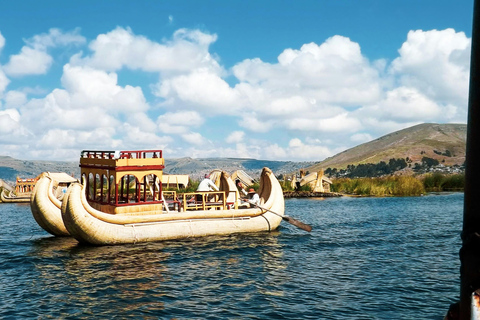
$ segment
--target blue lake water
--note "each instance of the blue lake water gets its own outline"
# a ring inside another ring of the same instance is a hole
[[[448,308],[459,296],[459,252],[463,210],[463,193],[453,193],[416,197],[394,198],[362,198],[286,199],[286,214],[313,226],[313,232],[307,233],[285,222],[277,232],[248,234],[130,245],[99,247],[80,246],[73,238],[56,238],[43,231],[34,221],[28,204],[0,204],[0,319],[90,319],[94,318],[185,319],[442,319]]]

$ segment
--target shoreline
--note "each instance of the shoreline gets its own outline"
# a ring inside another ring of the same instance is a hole
[[[283,192],[284,198],[298,198],[319,197],[341,197],[344,195],[343,194],[332,192],[321,192],[301,191],[285,191]]]

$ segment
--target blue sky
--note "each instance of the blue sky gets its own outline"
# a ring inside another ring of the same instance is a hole
[[[23,159],[76,160],[83,149],[120,150],[162,148],[166,158],[191,157],[240,157],[274,160],[319,161],[344,150],[394,131],[423,122],[450,123],[465,123],[467,114],[470,48],[473,1],[393,0],[318,0],[314,1],[10,1],[0,2],[0,154]]]

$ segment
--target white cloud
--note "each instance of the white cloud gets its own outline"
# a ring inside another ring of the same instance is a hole
[[[215,58],[211,56],[208,50],[210,45],[216,41],[217,37],[215,34],[211,35],[197,30],[180,29],[175,32],[172,40],[166,41],[162,44],[154,42],[143,36],[135,35],[130,28],[126,28],[117,27],[117,28],[105,34],[100,34],[89,46],[93,53],[92,55],[84,58],[78,55],[71,60],[71,63],[77,65],[86,65],[96,68],[109,71],[114,71],[119,70],[124,67],[135,70],[137,69],[149,72],[189,72],[197,68],[206,68],[217,72],[221,72],[221,68]]]
[[[133,87],[128,85],[123,87],[117,85],[117,75],[114,73],[108,73],[88,67],[74,67],[67,63],[64,67],[64,73],[62,77],[62,83],[70,95],[72,106],[75,108],[82,108],[85,106],[94,106],[104,108],[113,112],[125,112],[130,113],[146,111],[149,108],[142,91],[141,87]]]
[[[243,115],[241,119],[238,122],[239,125],[244,128],[249,130],[250,131],[260,133],[267,132],[271,129],[272,129],[274,125],[272,121],[266,120],[265,121],[258,118],[256,113],[252,112],[253,113],[248,113]]]
[[[289,96],[291,97],[277,98],[279,99],[273,98],[270,103],[266,104],[262,111],[266,114],[274,116],[283,117],[301,113],[310,113],[313,104],[305,97],[299,96]],[[317,101],[314,98],[313,101]]]
[[[275,143],[266,147],[265,152],[265,154],[267,154],[269,159],[284,159],[288,158],[286,150]]]
[[[41,138],[38,145],[39,148],[57,149],[58,148],[62,149],[63,148],[75,147],[77,142],[77,133],[73,130],[57,129],[53,129],[47,131]]]
[[[353,134],[350,139],[351,141],[357,144],[361,144],[373,140],[373,137],[368,133],[355,133],[357,134]]]
[[[238,93],[233,89],[222,79],[217,75],[205,69],[197,69],[187,75],[183,75],[162,81],[156,93],[157,96],[170,100],[169,104],[176,106],[178,101],[201,110],[212,112],[215,114],[232,114],[238,106]]]
[[[300,50],[286,49],[278,56],[279,64],[273,64],[265,63],[258,59],[245,60],[233,67],[234,75],[241,81],[260,86],[270,93],[290,95],[294,92],[316,100],[321,103],[328,104],[332,103],[344,105],[368,103],[377,99],[381,92],[379,84],[379,75],[377,69],[369,64],[368,60],[362,56],[359,45],[344,37],[334,36],[321,45],[313,43],[303,45]]]
[[[2,95],[6,88],[10,82],[10,81],[5,74],[0,65],[0,99]]]
[[[118,85],[116,74],[90,68],[74,67],[67,64],[64,68],[62,79],[65,89],[55,89],[43,99],[32,99],[26,103],[22,103],[22,94],[18,92],[10,92],[6,103],[20,105],[19,109],[22,110],[22,123],[31,128],[38,142],[35,148],[51,148],[58,138],[58,148],[70,149],[76,146],[80,149],[95,148],[104,148],[111,149],[119,146],[130,147],[147,143],[149,149],[154,144],[162,144],[162,139],[156,135],[156,124],[146,114],[149,108],[141,89],[127,85],[123,87]]]
[[[2,95],[10,81],[9,80],[6,76],[1,65],[0,66],[0,97],[1,99]],[[0,31],[0,54],[5,44],[5,39],[1,33]],[[1,103],[0,105],[1,107]]]
[[[300,139],[296,138],[290,140],[288,148],[288,154],[289,158],[299,160],[317,160],[324,159],[328,157],[333,155],[333,152],[326,147],[325,146],[304,144]]]
[[[3,116],[5,120],[4,119],[5,123],[4,121],[5,124],[8,118],[11,123],[15,123],[18,124],[20,120],[20,116],[19,112],[15,109],[8,109],[4,110],[0,110],[0,116]],[[6,125],[0,128],[2,128],[3,132],[8,132],[9,130],[10,132],[9,127],[11,128],[17,125],[15,125],[9,124],[11,125]]]
[[[400,56],[392,62],[390,72],[400,78],[400,83],[404,86],[414,87],[428,97],[435,100],[439,104],[452,104],[460,106],[466,105],[468,96],[469,66],[470,62],[471,40],[462,32],[456,32],[452,29],[423,31],[419,30],[409,32],[406,41],[399,50]]]
[[[5,39],[2,34],[0,31],[0,54],[5,44]]]
[[[144,132],[153,133],[157,132],[157,126],[156,124],[146,113],[142,112],[136,112],[131,114],[124,120],[132,126],[141,127]]]
[[[8,108],[18,108],[25,104],[27,101],[27,97],[25,93],[18,91],[17,91],[11,90],[13,91],[8,91],[5,95],[4,99],[5,101],[5,107]]]
[[[206,147],[206,149],[211,146],[210,144],[200,133],[196,132],[190,132],[181,135],[182,139],[189,143],[190,144],[197,146],[202,146]]]
[[[63,33],[58,29],[50,29],[48,34],[37,35],[30,39],[26,40],[27,45],[22,48],[20,53],[15,55],[10,56],[10,60],[3,68],[8,75],[16,77],[28,75],[41,75],[46,73],[53,63],[53,58],[47,53],[47,49],[53,47],[66,46],[72,44],[74,45],[83,44],[86,40],[78,34],[79,30],[77,29],[72,32]]]
[[[164,133],[171,134],[183,134],[188,132],[192,128],[200,127],[204,123],[204,119],[198,112],[192,111],[182,111],[178,112],[168,112],[162,115],[157,118],[157,125],[159,130]]]
[[[427,119],[436,119],[439,115],[441,110],[438,105],[413,88],[400,87],[388,92],[385,100],[381,102],[381,108],[384,113],[384,117],[400,121],[407,121]]]
[[[161,149],[165,148],[168,144],[172,142],[171,138],[167,136],[159,136],[154,133],[144,131],[142,127],[136,127],[126,123],[121,128],[122,133],[122,138],[119,142],[119,147],[124,149],[127,147],[131,150],[151,149],[155,149],[157,148]]]
[[[26,46],[21,49],[21,54],[11,56],[8,64],[4,66],[4,70],[8,75],[13,76],[36,75],[45,74],[50,67],[53,61],[53,59],[50,55],[43,51],[37,50]]]
[[[294,118],[288,121],[284,124],[291,130],[311,131],[325,132],[329,133],[342,132],[353,132],[362,128],[361,121],[352,117],[346,112],[328,118],[316,118],[302,117]]]
[[[67,50],[86,42],[77,30],[66,34],[56,29],[27,39],[19,54],[11,56],[8,66],[0,67],[0,141],[3,150],[20,151],[12,142],[23,144],[22,150],[29,150],[29,155],[48,158],[75,153],[74,160],[81,149],[116,149],[163,148],[167,157],[202,157],[213,156],[292,160],[321,160],[338,152],[390,132],[423,122],[457,122],[466,120],[466,108],[470,38],[453,30],[411,31],[392,64],[386,58],[371,62],[363,55],[359,44],[343,36],[334,36],[319,44],[309,43],[297,48],[287,48],[278,54],[278,62],[266,63],[253,52],[251,58],[236,63],[228,72],[220,64],[220,58],[210,51],[218,36],[197,30],[179,29],[169,39],[156,42],[127,28],[118,27],[112,31],[99,35],[90,43],[88,52],[73,55]],[[50,48],[62,48],[62,55],[71,57],[70,62],[64,65],[60,87],[42,92],[42,88],[22,88],[15,83],[15,90],[7,91],[8,75],[40,74],[48,71],[54,55],[60,52]],[[212,124],[227,129],[230,134],[214,136],[210,130]],[[144,73],[155,73],[153,83],[144,86]],[[152,90],[154,97],[147,100],[143,90]],[[133,86],[129,77],[133,74],[141,85]],[[0,51],[5,42],[0,33]]]
[[[21,116],[19,112],[15,109],[8,109],[4,110],[0,110],[0,143],[4,145],[14,142],[19,145],[28,142],[32,137],[31,133],[23,126],[21,124]]]
[[[227,138],[224,140],[228,143],[239,143],[245,140],[245,132],[243,131],[235,131],[228,135]]]
[[[72,31],[64,33],[59,29],[53,28],[49,30],[49,33],[43,33],[45,34],[36,35],[30,39],[26,40],[26,43],[31,47],[37,50],[41,50],[45,51],[47,48],[62,47],[73,45],[74,46],[82,45],[86,43],[86,39],[80,35],[80,30],[81,29],[77,28]]]

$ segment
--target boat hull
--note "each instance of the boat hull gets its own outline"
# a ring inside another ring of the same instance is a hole
[[[0,194],[0,196],[1,202],[10,203],[28,203],[30,200],[31,195],[21,196],[9,196],[5,194],[5,188]]]
[[[265,168],[262,174],[261,187],[259,191],[260,197],[264,200],[263,207],[275,213],[257,208],[221,210],[189,211],[185,212],[159,213],[136,215],[115,215],[102,212],[91,207],[85,198],[84,186],[78,183],[72,184],[67,191],[62,206],[62,217],[65,225],[70,234],[80,242],[95,245],[109,245],[178,239],[216,235],[224,235],[236,233],[249,232],[271,231],[277,229],[284,213],[284,201],[281,186],[271,171]]]
[[[55,236],[69,236],[70,234],[67,230],[63,222],[61,212],[61,202],[53,193],[53,189],[55,182],[52,178],[47,175],[38,180],[33,191],[30,203],[32,214],[39,226],[49,233]]]

